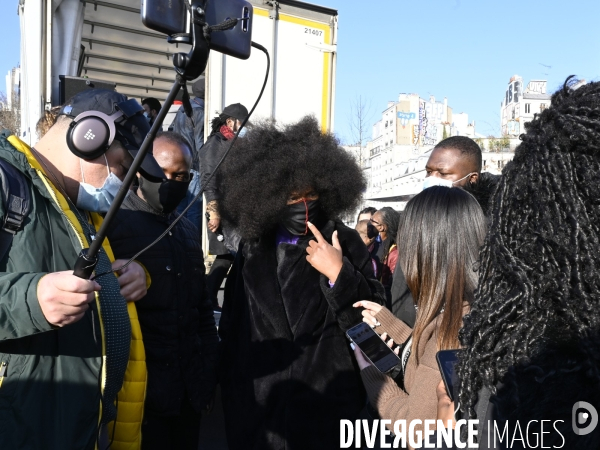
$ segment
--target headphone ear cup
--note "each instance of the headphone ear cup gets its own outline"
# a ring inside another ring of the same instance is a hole
[[[106,122],[97,116],[89,116],[77,121],[71,122],[69,130],[67,134],[67,144],[72,153],[81,158],[87,160],[92,160],[97,158],[106,152],[111,143],[110,140],[110,131]]]

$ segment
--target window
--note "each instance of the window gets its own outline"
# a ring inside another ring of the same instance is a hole
[[[545,103],[541,103],[543,104],[540,104],[540,112],[542,112],[546,109],[546,105]]]
[[[525,105],[525,113],[528,114],[530,113],[530,105],[531,104],[527,103]]]

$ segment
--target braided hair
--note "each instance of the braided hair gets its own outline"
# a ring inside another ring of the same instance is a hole
[[[459,363],[460,400],[463,410],[473,418],[479,390],[484,386],[496,394],[496,388],[511,366],[530,361],[550,346],[567,339],[576,339],[600,323],[600,82],[590,83],[574,89],[574,77],[569,77],[562,88],[552,96],[551,106],[539,114],[527,125],[513,161],[507,164],[491,202],[489,211],[490,229],[480,255],[479,284],[469,315],[465,317],[460,339],[465,350]]]

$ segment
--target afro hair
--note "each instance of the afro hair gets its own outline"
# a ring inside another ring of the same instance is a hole
[[[340,147],[338,140],[331,134],[322,132],[316,118],[307,115],[296,123],[280,127],[272,122],[257,123],[243,139],[238,140],[221,168],[222,186],[223,195],[219,207],[223,220],[238,231],[244,239],[255,239],[272,231],[282,219],[290,193],[311,189],[318,193],[321,207],[327,218],[333,219],[356,208],[366,184],[361,170],[351,155]]]

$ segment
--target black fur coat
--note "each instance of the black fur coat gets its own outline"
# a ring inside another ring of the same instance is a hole
[[[274,234],[243,244],[227,281],[224,306],[219,331],[222,341],[221,378],[227,437],[230,450],[307,449],[333,449],[339,447],[340,419],[355,419],[365,404],[366,398],[356,362],[344,331],[362,321],[361,311],[351,306],[358,300],[370,300],[383,304],[385,297],[381,284],[374,279],[369,254],[359,235],[339,222],[328,221],[320,230],[329,243],[336,228],[344,256],[343,267],[333,287],[329,286],[327,278],[315,270],[306,260],[306,248],[311,236],[301,237],[296,245],[283,243],[276,247]]]

